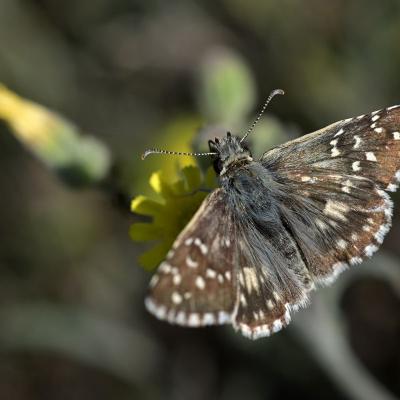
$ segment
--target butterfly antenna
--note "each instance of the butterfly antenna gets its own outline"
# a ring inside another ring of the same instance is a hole
[[[143,161],[148,155],[153,154],[165,154],[170,155],[189,156],[204,156],[215,155],[218,153],[212,152],[199,153],[191,152],[181,152],[165,150],[153,148],[154,149],[149,149],[144,152],[141,157]]]
[[[259,121],[260,119],[267,107],[270,102],[275,95],[284,95],[284,91],[280,89],[274,89],[270,94],[266,101],[257,117],[249,128],[245,135],[243,137],[240,141],[241,144],[253,130],[256,125]]]

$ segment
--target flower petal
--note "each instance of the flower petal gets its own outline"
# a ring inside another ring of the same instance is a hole
[[[173,195],[170,185],[165,179],[163,176],[162,171],[157,171],[152,174],[149,181],[150,185],[154,191],[154,192],[163,196],[164,197],[169,197]]]
[[[131,211],[141,215],[152,216],[153,216],[163,211],[164,206],[160,203],[141,195],[134,198],[131,203]]]

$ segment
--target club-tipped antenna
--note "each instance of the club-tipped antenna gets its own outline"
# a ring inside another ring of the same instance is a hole
[[[197,153],[195,152],[181,152],[165,150],[153,148],[154,149],[149,149],[144,152],[141,157],[143,161],[148,155],[153,154],[165,154],[169,155],[188,156],[204,156],[215,155],[218,153],[212,152]]]
[[[245,135],[243,137],[240,141],[241,144],[253,130],[256,125],[259,121],[260,119],[273,97],[279,94],[280,95],[284,95],[284,91],[281,89],[274,89],[270,94],[266,101],[257,117],[249,128]]]

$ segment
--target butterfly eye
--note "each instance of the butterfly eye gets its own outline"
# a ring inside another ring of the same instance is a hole
[[[215,172],[219,175],[223,168],[223,163],[221,159],[219,158],[218,158],[214,160],[213,164]]]
[[[241,146],[243,150],[243,151],[250,152],[248,145],[244,143],[242,143]]]

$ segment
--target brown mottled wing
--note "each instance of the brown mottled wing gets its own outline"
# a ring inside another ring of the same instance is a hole
[[[254,214],[247,212],[247,219],[242,219],[238,233],[238,247],[239,267],[237,275],[238,299],[233,320],[233,327],[248,338],[255,339],[266,336],[278,331],[290,322],[290,312],[308,303],[308,295],[313,286],[313,282],[294,240],[279,220],[274,218],[268,221],[264,218],[268,214],[261,204],[260,209]]]
[[[390,227],[392,212],[392,203],[386,191],[396,191],[400,178],[400,106],[394,106],[369,114],[338,122],[321,130],[280,146],[264,154],[261,159],[263,166],[273,173],[276,181],[283,186],[279,196],[281,218],[297,244],[312,275],[317,282],[329,284],[349,265],[360,263],[364,256],[371,256],[378,248]]]
[[[236,247],[234,246],[235,232],[232,213],[227,204],[225,192],[221,189],[217,189],[208,196],[192,219],[175,241],[165,261],[160,264],[150,283],[150,290],[145,302],[148,310],[158,318],[180,325],[194,327],[207,325],[231,323],[236,297],[236,281],[234,272],[237,261]]]

